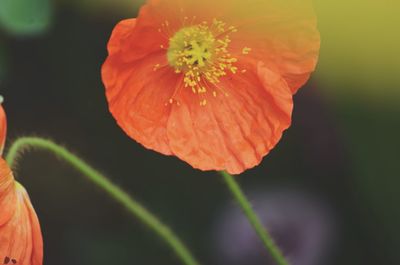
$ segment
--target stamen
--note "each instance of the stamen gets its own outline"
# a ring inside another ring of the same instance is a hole
[[[204,21],[196,25],[192,25],[193,21],[189,25],[182,28],[173,35],[169,40],[169,46],[167,56],[169,64],[175,69],[175,73],[179,74],[183,73],[183,86],[191,88],[193,94],[204,94],[210,91],[207,87],[211,89],[212,95],[217,98],[217,92],[208,85],[209,84],[220,89],[215,85],[220,82],[220,78],[225,76],[229,73],[235,74],[240,70],[234,65],[238,60],[229,53],[229,46],[231,42],[230,34],[238,31],[234,26],[228,26],[223,22],[215,19],[210,23]],[[204,107],[207,103],[207,99],[200,99],[200,105]],[[242,51],[243,54],[248,54],[251,49],[246,47]],[[183,17],[184,25],[188,22],[189,18]],[[168,20],[163,23],[168,26]],[[228,94],[224,91],[222,91],[224,95]]]
[[[251,48],[245,47],[244,49],[243,47],[242,53],[246,55],[249,54],[250,50],[251,52]]]
[[[154,65],[153,71],[157,71],[160,67],[162,65],[158,64],[155,64],[157,65]]]

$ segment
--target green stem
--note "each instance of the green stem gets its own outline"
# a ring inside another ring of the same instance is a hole
[[[254,211],[249,201],[244,194],[236,180],[228,173],[224,171],[219,172],[223,177],[226,183],[232,194],[240,206],[242,210],[264,245],[276,262],[280,265],[289,265],[289,262],[285,258],[280,250],[275,243],[268,231],[265,229],[256,213]]]
[[[151,213],[119,187],[114,184],[102,174],[90,166],[81,159],[63,147],[49,140],[35,137],[23,137],[18,139],[12,144],[6,157],[7,161],[12,168],[15,163],[16,159],[21,152],[22,151],[28,148],[36,148],[46,150],[54,154],[63,159],[67,162],[91,181],[106,192],[111,197],[124,206],[130,213],[141,221],[149,228],[164,240],[173,250],[185,265],[197,265],[199,264],[191,254],[187,248],[177,236],[164,224],[160,221]]]

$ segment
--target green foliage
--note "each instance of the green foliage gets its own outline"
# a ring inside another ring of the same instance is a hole
[[[0,0],[0,26],[10,33],[17,35],[35,35],[43,32],[48,28],[51,21],[52,13],[52,7],[51,0]]]

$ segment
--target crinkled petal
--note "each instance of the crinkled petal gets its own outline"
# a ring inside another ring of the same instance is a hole
[[[43,242],[39,222],[26,191],[19,183],[15,182],[11,171],[4,160],[0,158],[0,205],[6,208],[0,207],[0,262],[8,260],[13,264],[12,260],[16,261],[16,264],[25,265],[42,265],[43,255]]]
[[[270,69],[281,74],[285,79],[294,94],[309,78],[316,66],[318,58],[320,45],[320,37],[317,27],[316,16],[312,5],[312,1],[306,0],[299,1],[297,0],[255,0],[246,2],[244,7],[244,1],[236,0],[234,4],[225,4],[232,7],[226,11],[226,19],[227,23],[231,23],[238,29],[237,33],[231,35],[232,39],[231,49],[233,54],[240,54],[244,48],[252,48],[247,56],[264,63]]]
[[[108,43],[107,47],[109,55],[114,54],[119,52],[124,45],[134,29],[136,24],[136,19],[134,18],[132,19],[128,19],[120,21],[115,27],[112,32],[112,34]]]
[[[177,156],[194,167],[204,170],[226,170],[230,173],[237,174],[260,163],[262,159],[277,143],[281,137],[284,130],[289,127],[291,120],[292,104],[292,94],[285,80],[280,76],[267,68],[261,63],[251,66],[245,66],[249,71],[241,75],[233,75],[222,80],[215,89],[217,97],[210,96],[211,92],[206,94],[207,105],[201,107],[199,98],[191,92],[182,93],[181,105],[174,105],[168,123],[168,137],[172,152]]]
[[[110,56],[103,66],[102,71],[103,81],[106,88],[106,93],[109,104],[109,108],[118,123],[128,135],[146,147],[155,150],[164,154],[171,154],[166,133],[166,126],[171,107],[168,103],[177,87],[178,77],[170,67],[165,67],[165,58],[163,54],[157,53],[132,63],[121,63],[119,56]],[[160,69],[154,70],[157,64],[163,65]]]
[[[158,12],[167,12],[165,11],[172,8],[170,6],[162,11],[162,7],[160,6],[155,10],[151,4],[141,7],[138,19],[129,19],[123,20],[115,26],[108,44],[108,49],[109,55],[115,55],[120,54],[120,60],[124,62],[132,62],[143,58],[148,55],[165,50],[168,43],[168,36],[159,33],[159,29],[164,21],[160,20],[164,17]]]

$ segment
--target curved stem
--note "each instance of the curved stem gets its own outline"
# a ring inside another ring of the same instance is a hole
[[[114,184],[108,179],[81,159],[63,147],[49,140],[36,137],[23,137],[18,139],[12,144],[6,157],[6,160],[12,168],[20,152],[28,148],[36,148],[45,150],[50,152],[65,160],[67,162],[91,181],[106,192],[111,197],[124,206],[130,213],[141,221],[149,228],[164,240],[173,250],[185,265],[197,265],[199,264],[191,254],[187,248],[182,242],[170,229],[139,203],[136,201],[120,188]]]
[[[244,213],[264,245],[276,262],[280,265],[289,265],[289,262],[285,258],[280,250],[275,243],[268,231],[265,229],[256,213],[254,211],[249,201],[244,194],[236,180],[228,173],[224,171],[219,172],[223,177],[225,182]]]

